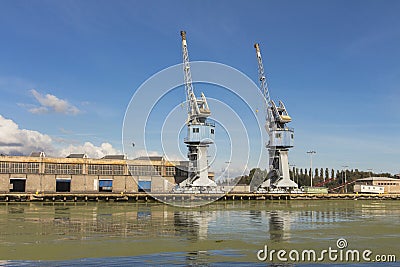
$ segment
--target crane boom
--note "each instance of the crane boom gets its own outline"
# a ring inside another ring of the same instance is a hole
[[[186,97],[187,109],[188,117],[187,124],[189,123],[193,113],[194,113],[193,108],[193,103],[194,91],[192,83],[192,79],[191,75],[190,64],[187,45],[186,37],[186,33],[185,31],[181,31],[182,42],[183,64],[184,78]]]
[[[260,85],[260,90],[262,91],[266,104],[267,107],[271,106],[271,101],[269,93],[268,86],[264,70],[262,58],[260,50],[259,45],[258,43],[255,43],[254,46],[256,50],[256,52],[258,63],[258,70]]]

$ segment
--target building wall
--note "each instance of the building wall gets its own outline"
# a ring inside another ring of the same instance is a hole
[[[171,192],[175,186],[176,185],[175,181],[175,177],[164,177],[164,191],[167,192]]]
[[[164,181],[163,177],[155,176],[151,178],[151,192],[164,192]]]
[[[388,181],[373,181],[373,185],[384,186],[385,190],[385,193],[400,193],[400,181],[386,180]]]
[[[41,188],[41,179],[40,175],[36,175],[32,174],[33,175],[27,175],[26,184],[26,192],[33,192],[42,191]]]
[[[0,174],[0,192],[6,193],[4,192],[9,192],[9,185],[10,183],[9,178],[9,174]]]
[[[95,193],[99,191],[98,184],[98,176],[96,175],[86,175],[85,178],[86,187],[84,191],[85,192],[91,193]],[[97,185],[96,187],[94,186]]]
[[[81,193],[85,192],[92,193],[99,192],[98,185],[99,179],[113,179],[113,185],[112,191],[116,193],[125,192],[138,192],[138,180],[145,180],[152,181],[152,191],[159,192],[163,192],[170,191],[175,186],[174,169],[171,175],[171,168],[174,168],[175,163],[163,160],[130,160],[108,159],[70,158],[27,157],[25,156],[0,156],[0,192],[10,192],[10,178],[26,178],[26,192],[32,193],[39,192],[53,193],[56,192],[56,178],[71,178],[71,193]],[[144,170],[147,170],[149,166],[155,166],[155,171],[161,173],[165,178],[145,172],[141,175],[132,175],[127,166],[138,166]],[[19,164],[24,164],[24,167],[20,170],[15,167]],[[34,169],[27,166],[36,166]]]
[[[80,192],[84,192],[87,191],[86,178],[86,176],[84,175],[72,175],[71,180],[71,192],[76,192],[76,193]]]
[[[41,181],[41,186],[39,192],[55,192],[56,190],[56,175],[40,175]],[[28,183],[28,179],[27,180],[27,185]],[[29,176],[27,177],[30,178]]]
[[[127,193],[138,192],[138,176],[130,176],[130,175],[125,177],[126,183],[126,191]]]
[[[390,193],[400,193],[400,186],[398,185],[396,186],[385,186],[385,192]]]
[[[113,179],[113,186],[112,191],[118,193],[127,191],[126,190],[126,176],[114,176]]]

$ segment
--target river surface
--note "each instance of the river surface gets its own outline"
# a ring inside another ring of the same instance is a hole
[[[368,259],[374,260],[376,255],[382,255],[388,258],[393,255],[400,260],[400,201],[321,200],[263,201],[221,201],[206,206],[193,208],[182,208],[156,203],[0,203],[0,265],[11,266],[100,266],[153,266],[157,265],[172,266],[241,266],[257,265],[264,266],[271,264],[270,258],[260,261],[265,254],[265,245],[269,254],[271,250],[286,250],[286,259],[291,250],[299,251],[299,259],[294,253],[291,266],[304,266],[317,265],[308,260],[302,261],[301,256],[304,250],[314,250],[319,258],[321,251],[330,248],[340,251],[355,250],[373,252]],[[340,266],[349,262],[356,266],[400,266],[400,262],[379,263],[351,261],[330,259],[325,255],[320,262],[334,263]],[[337,241],[341,237],[348,246],[339,248]],[[272,260],[276,263],[283,262],[273,253]]]

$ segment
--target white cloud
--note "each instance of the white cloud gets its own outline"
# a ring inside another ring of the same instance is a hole
[[[66,139],[54,139],[47,135],[36,131],[24,129],[20,129],[18,125],[11,119],[7,119],[0,115],[0,154],[17,155],[28,155],[34,151],[44,151],[48,156],[64,157],[71,153],[86,153],[91,158],[98,158],[112,154],[120,154],[121,152],[116,149],[109,143],[105,142],[98,146],[97,146],[90,142],[86,142],[82,145],[78,145],[66,144]]]
[[[144,149],[134,149],[133,153],[128,152],[127,154],[128,158],[148,157],[155,156],[161,156],[161,154],[157,151],[148,151]]]
[[[78,108],[72,105],[67,101],[62,99],[60,99],[54,95],[49,94],[43,95],[38,92],[34,89],[29,90],[35,98],[39,103],[42,106],[36,106],[29,109],[28,111],[34,114],[42,114],[52,112],[74,115],[78,114],[80,111]]]
[[[100,158],[105,156],[106,155],[120,154],[120,152],[114,148],[111,144],[106,142],[101,144],[100,146],[96,146],[90,142],[86,142],[82,145],[70,145],[67,147],[60,150],[60,156],[64,157],[72,153],[84,153],[90,158]]]
[[[7,119],[0,115],[0,152],[6,154],[29,154],[33,151],[46,151],[51,154],[54,150],[51,137],[36,131],[29,130],[23,129],[19,129],[18,125],[14,121]]]

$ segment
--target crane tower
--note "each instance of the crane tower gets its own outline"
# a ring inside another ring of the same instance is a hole
[[[269,136],[269,141],[266,146],[267,146],[269,154],[269,171],[267,176],[259,188],[280,189],[288,190],[292,188],[297,188],[298,186],[295,182],[290,179],[289,170],[289,165],[288,156],[289,148],[292,148],[294,143],[294,130],[286,125],[287,123],[291,122],[291,118],[288,113],[282,101],[279,101],[279,105],[276,105],[274,101],[270,99],[270,97],[263,65],[259,44],[257,42],[254,46],[256,50],[256,54],[258,62],[258,72],[260,84],[260,89],[264,97],[266,104],[266,123],[265,127]]]
[[[183,64],[185,90],[186,94],[187,113],[188,115],[186,123],[187,127],[187,136],[184,141],[188,148],[188,157],[189,161],[188,174],[188,178],[180,183],[180,187],[200,188],[200,189],[208,187],[216,187],[216,183],[208,178],[208,165],[207,152],[209,145],[214,143],[215,125],[207,120],[211,113],[205,96],[202,92],[200,98],[196,98],[192,82],[190,67],[187,44],[185,31],[181,31],[182,42]]]

